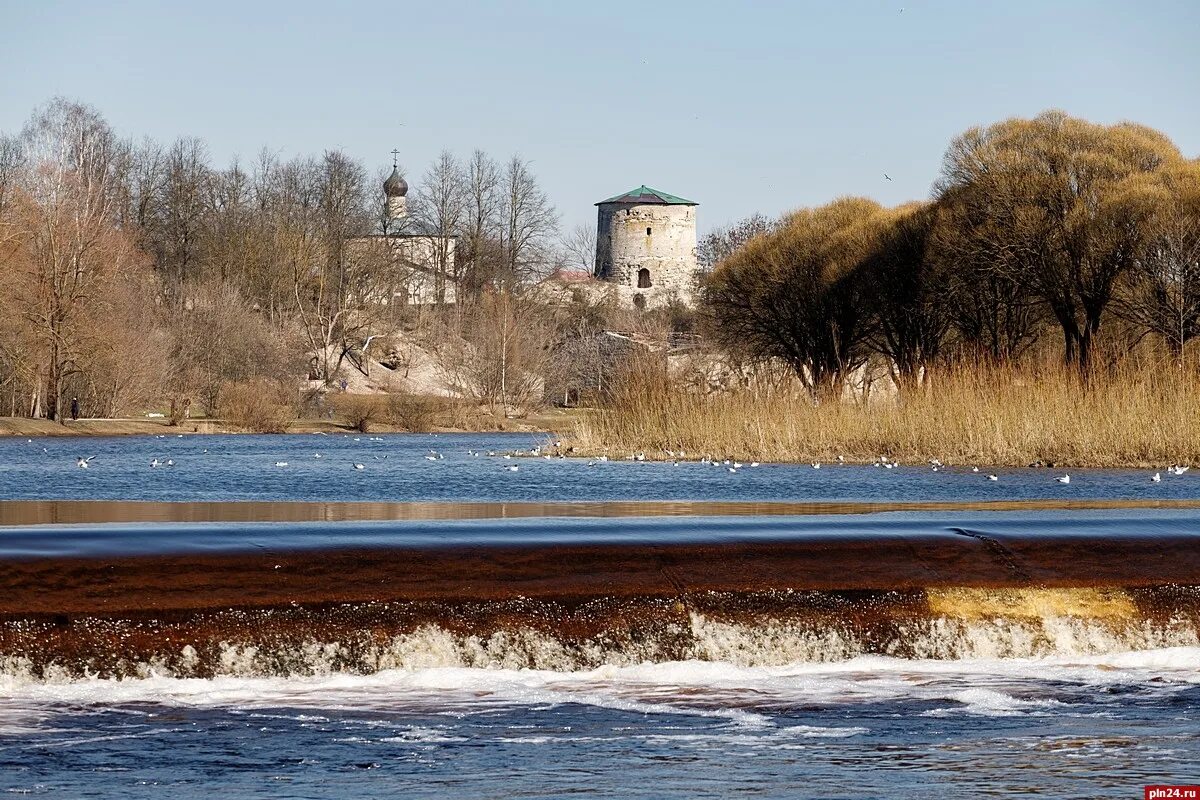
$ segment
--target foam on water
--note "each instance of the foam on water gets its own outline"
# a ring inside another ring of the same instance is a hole
[[[133,660],[117,651],[98,659],[73,664],[36,662],[25,654],[0,654],[0,687],[13,688],[31,684],[60,684],[93,678],[224,678],[348,676],[399,671],[412,676],[436,669],[473,669],[487,672],[529,670],[550,673],[584,673],[662,663],[719,664],[734,668],[786,668],[853,663],[870,656],[899,657],[903,662],[1108,657],[1116,653],[1199,647],[1198,627],[1190,617],[1114,619],[1069,616],[970,618],[935,617],[899,620],[880,631],[820,620],[762,618],[748,621],[724,621],[693,612],[673,623],[625,635],[567,639],[545,630],[518,627],[481,634],[458,633],[435,624],[423,624],[409,632],[388,636],[357,634],[342,641],[261,639],[253,642],[217,641],[201,653],[191,644],[171,646],[169,638],[146,660]]]
[[[1031,688],[1050,684],[1091,689],[1118,686],[1141,686],[1168,693],[1200,685],[1200,646],[1086,656],[947,660],[862,656],[839,662],[757,666],[707,661],[607,665],[593,670],[570,672],[510,668],[430,667],[385,670],[369,675],[334,673],[316,676],[266,677],[225,676],[208,679],[156,676],[121,679],[86,679],[60,683],[26,680],[7,674],[0,682],[5,727],[21,723],[10,712],[56,704],[111,706],[143,703],[203,707],[389,710],[405,706],[439,708],[440,713],[458,714],[499,705],[549,706],[579,704],[649,714],[684,714],[721,718],[742,726],[768,725],[768,718],[751,708],[788,704],[839,705],[912,700],[946,704],[950,711],[991,716],[1025,715],[1047,709],[1062,710],[1063,702],[1051,698],[1019,696]]]

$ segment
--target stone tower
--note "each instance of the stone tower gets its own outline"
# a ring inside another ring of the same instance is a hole
[[[695,278],[697,273],[695,203],[642,185],[632,191],[598,202],[596,277],[615,286],[618,298],[622,303],[640,308],[650,308],[664,304],[674,297],[691,306]]]

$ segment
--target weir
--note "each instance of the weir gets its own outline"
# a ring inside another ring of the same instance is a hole
[[[752,664],[849,658],[864,653],[940,658],[1037,655],[1196,644],[1200,623],[1200,514],[1189,506],[1065,508],[1048,505],[1016,511],[961,506],[850,513],[813,509],[799,513],[766,504],[728,510],[688,503],[689,517],[673,507],[591,509],[591,517],[574,505],[535,516],[530,509],[452,510],[341,507],[270,509],[259,515],[195,504],[179,509],[128,503],[94,510],[106,523],[86,523],[84,506],[16,508],[0,503],[0,519],[70,517],[71,524],[23,524],[0,529],[0,658],[5,670],[42,679],[52,675],[185,675],[362,672],[417,665],[518,666],[576,669],[649,660],[719,659]],[[162,522],[173,514],[198,522]]]

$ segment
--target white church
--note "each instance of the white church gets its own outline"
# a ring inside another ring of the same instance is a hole
[[[389,257],[402,266],[401,275],[388,303],[419,306],[453,304],[457,301],[456,264],[458,239],[427,228],[421,221],[410,214],[407,203],[408,186],[394,161],[392,173],[383,182],[384,203],[379,233],[367,238],[371,242],[384,242],[388,248]]]

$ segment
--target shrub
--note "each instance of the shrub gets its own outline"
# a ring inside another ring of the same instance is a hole
[[[387,396],[379,395],[341,395],[336,398],[334,405],[338,413],[351,428],[363,433],[370,432],[372,426],[387,422],[389,417],[389,405]]]
[[[445,403],[440,398],[406,393],[391,395],[389,405],[390,417],[396,425],[410,432],[428,432],[436,426],[438,418],[445,408]]]
[[[286,432],[295,416],[290,390],[286,384],[265,379],[252,379],[244,382],[228,384],[222,390],[222,408],[225,421],[236,428],[256,433],[279,433]]]

